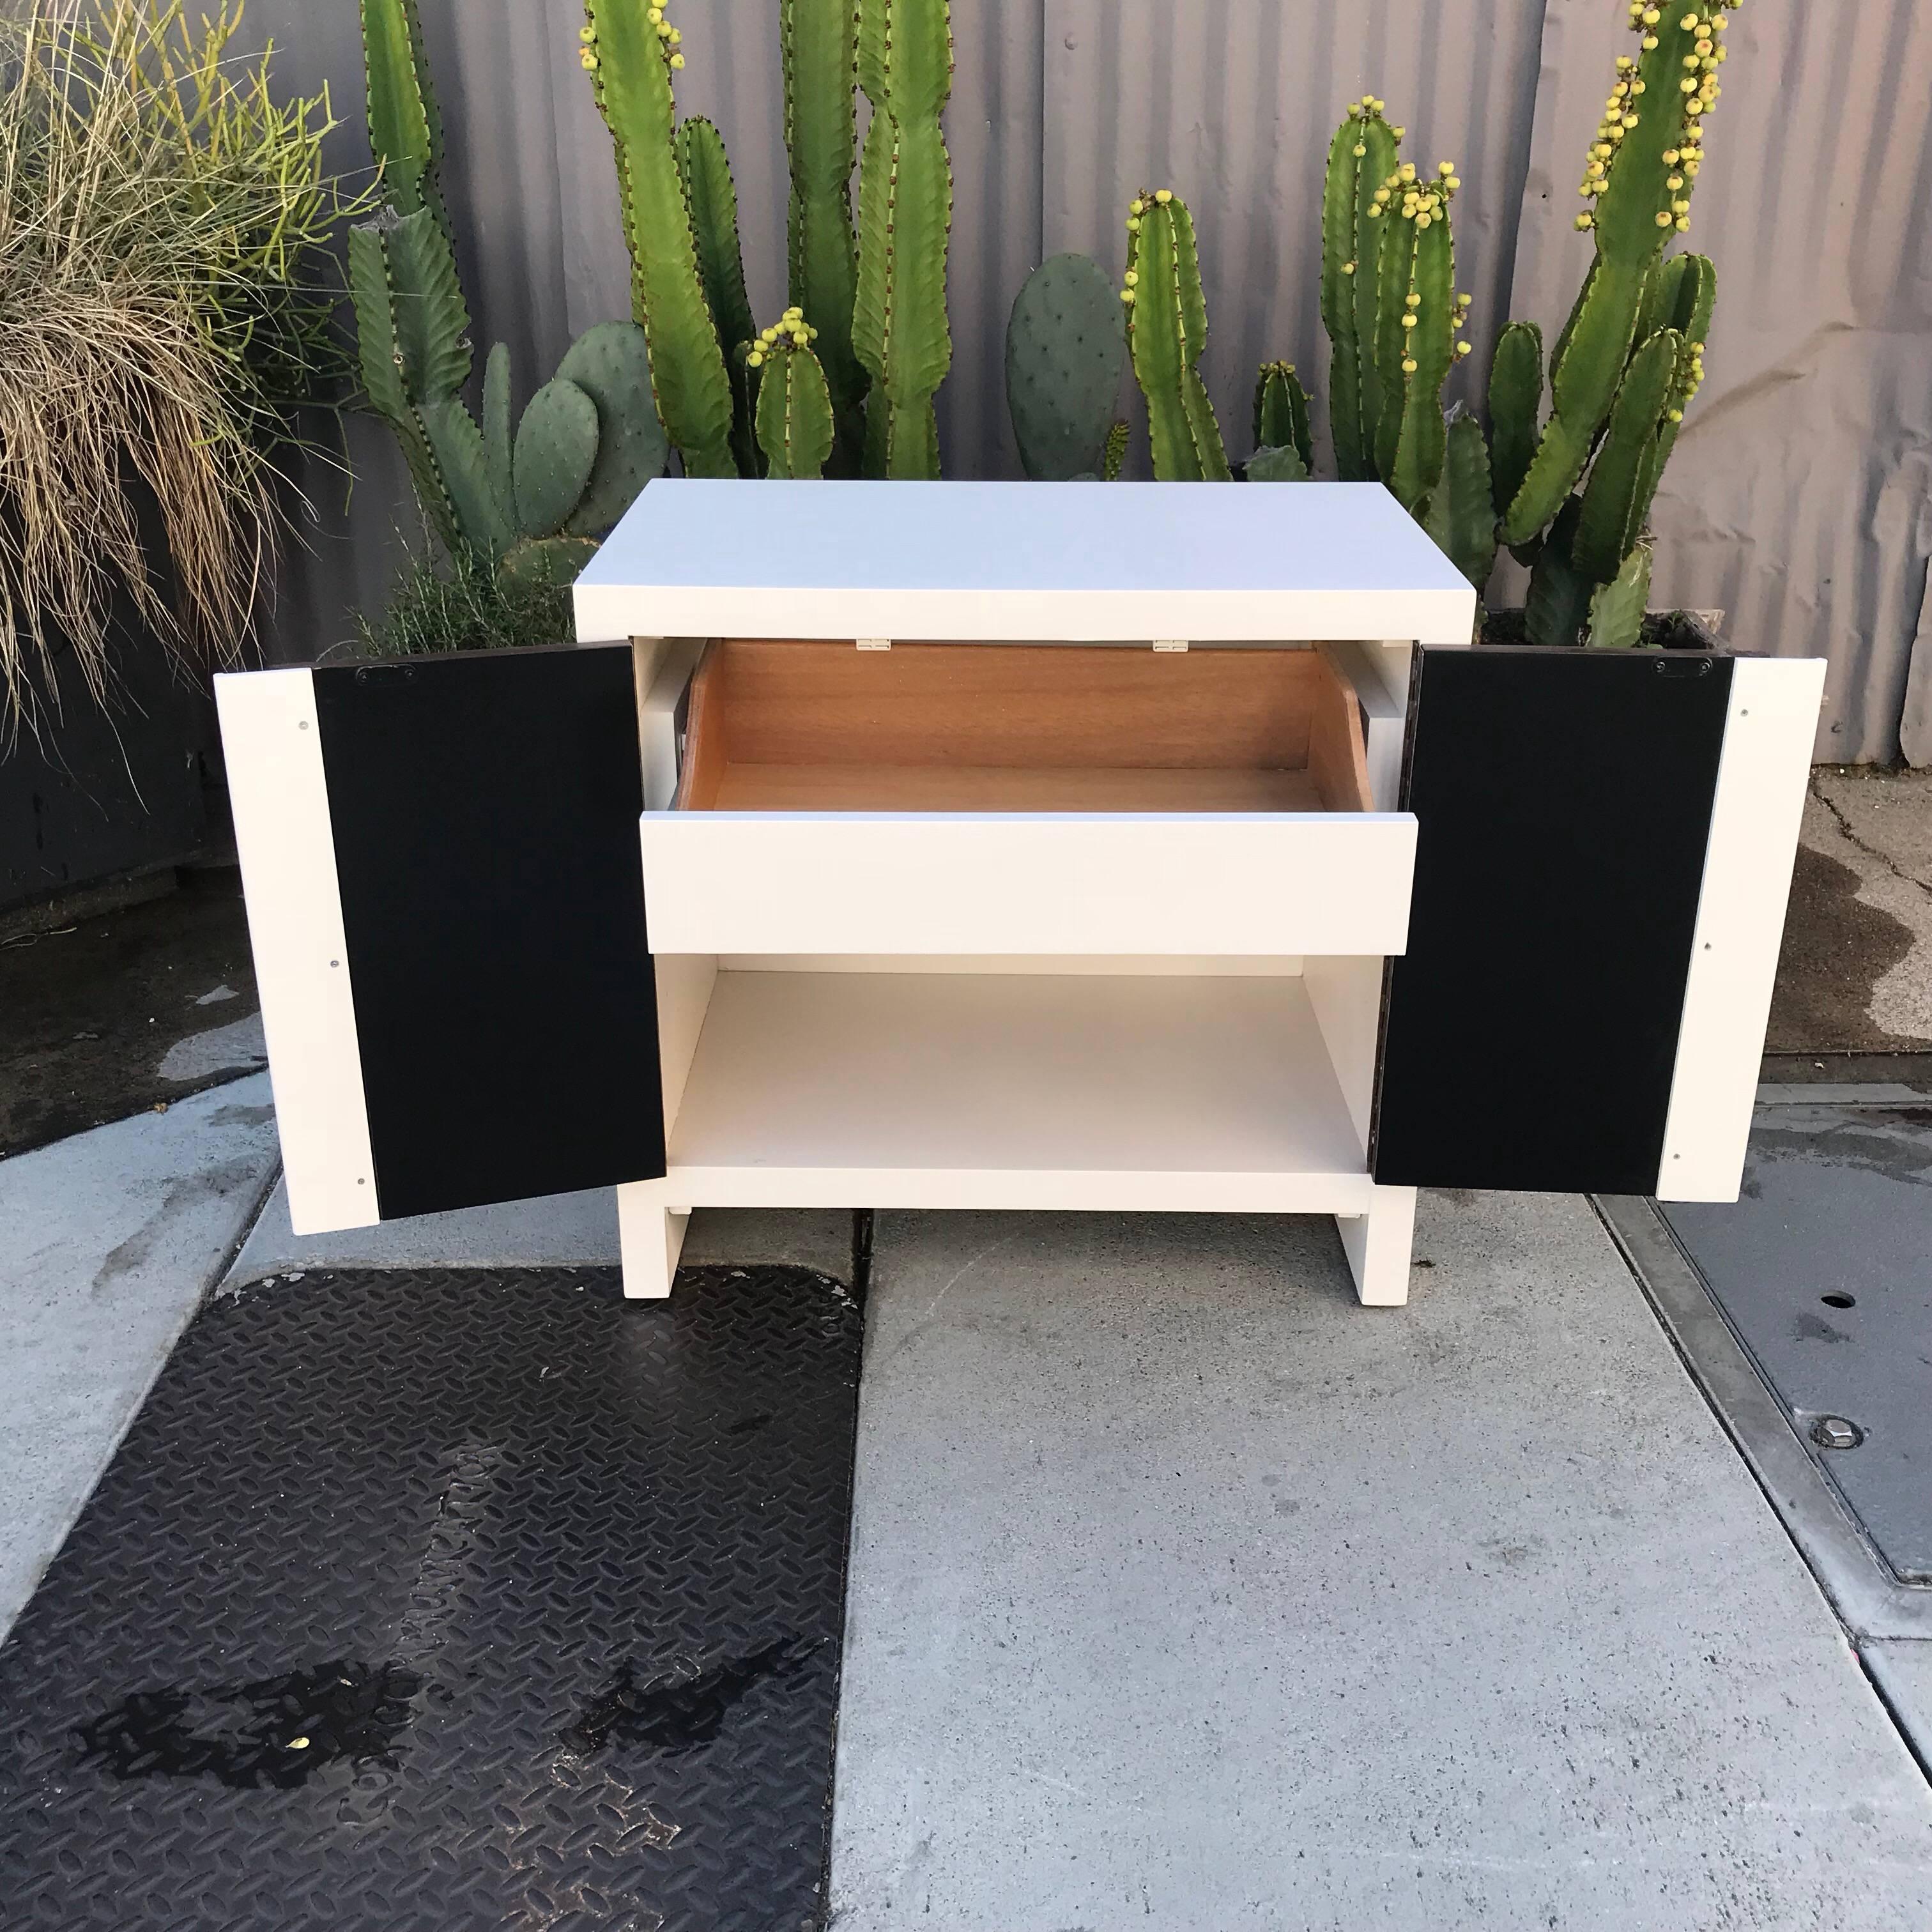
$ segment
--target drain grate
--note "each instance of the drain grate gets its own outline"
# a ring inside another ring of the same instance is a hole
[[[1907,1582],[1932,1583],[1932,1108],[1809,1103],[1796,1088],[1758,1112],[1740,1201],[1734,1205],[1663,1204],[1660,1210],[1758,1367],[1895,1576]]]
[[[768,1932],[820,1922],[861,1317],[844,1286],[796,1268],[686,1270],[669,1303],[625,1303],[611,1270],[337,1274],[218,1300],[196,1318],[0,1658],[0,1850],[10,1925],[462,1932],[525,1924],[570,1932]]]

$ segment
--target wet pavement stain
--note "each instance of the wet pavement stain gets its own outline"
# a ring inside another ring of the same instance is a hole
[[[565,1742],[586,1754],[613,1744],[638,1746],[674,1752],[692,1749],[716,1740],[735,1707],[753,1687],[765,1679],[788,1676],[821,1646],[789,1636],[686,1675],[664,1672],[639,1680],[636,1664],[628,1659],[618,1667],[606,1690],[591,1702]]]
[[[203,1688],[163,1688],[136,1692],[79,1729],[86,1762],[122,1781],[148,1778],[212,1778],[230,1789],[298,1789],[332,1764],[378,1762],[392,1768],[421,1682],[416,1673],[400,1665],[340,1660],[254,1682]]]

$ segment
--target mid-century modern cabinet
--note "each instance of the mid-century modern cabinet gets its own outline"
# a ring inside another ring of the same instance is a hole
[[[1364,1302],[1404,1300],[1417,1186],[1593,1190],[1724,1200],[1738,1190],[1824,667],[1712,652],[1472,649],[1472,590],[1380,486],[662,482],[649,485],[575,590],[580,646],[246,674],[218,681],[224,739],[295,1226],[310,1232],[593,1185],[617,1187],[628,1292],[668,1294],[688,1212],[704,1206],[1216,1210],[1333,1215]]]

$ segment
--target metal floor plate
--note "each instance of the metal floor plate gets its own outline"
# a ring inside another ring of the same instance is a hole
[[[1741,1200],[1735,1205],[1664,1204],[1661,1210],[1737,1334],[1893,1573],[1904,1582],[1932,1582],[1932,1110],[1924,1105],[1814,1104],[1796,1088],[1759,1108]],[[1849,1448],[1816,1446],[1828,1418],[1850,1420],[1862,1438]]]
[[[10,1928],[464,1932],[513,1925],[580,1932],[770,1932],[820,1923],[862,1318],[844,1286],[802,1268],[688,1269],[669,1303],[625,1303],[614,1270],[316,1274],[212,1302],[190,1329],[0,1658],[0,1914]]]

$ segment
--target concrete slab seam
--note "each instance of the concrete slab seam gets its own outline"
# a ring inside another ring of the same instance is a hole
[[[1591,1196],[1591,1202],[1694,1382],[1737,1450],[1826,1599],[1854,1640],[1932,1637],[1932,1590],[1901,1584],[1885,1564],[1804,1445],[1796,1429],[1672,1233],[1649,1202],[1636,1197]]]

